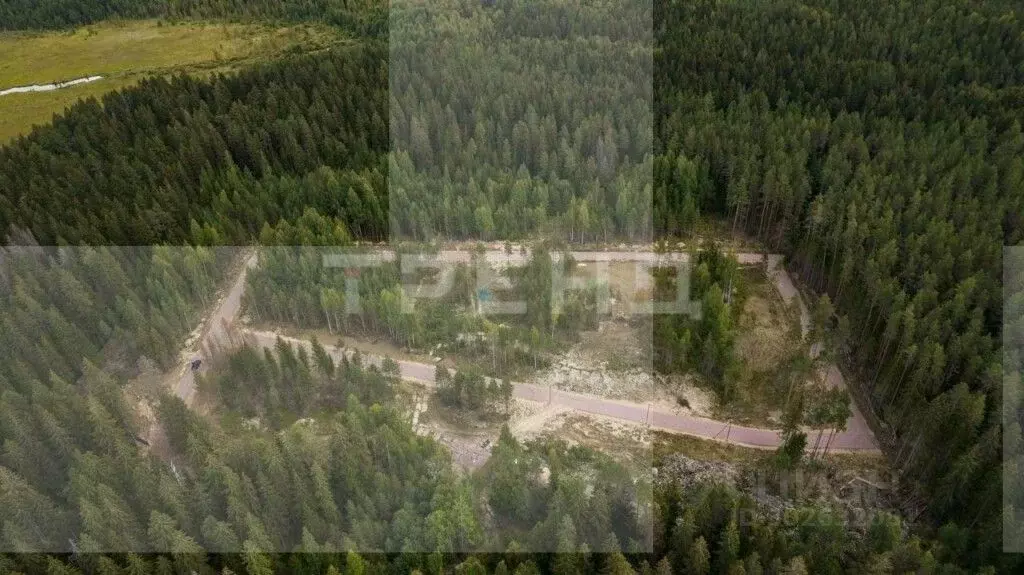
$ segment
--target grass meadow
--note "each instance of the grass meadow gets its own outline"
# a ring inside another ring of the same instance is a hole
[[[53,116],[80,99],[100,96],[104,93],[131,85],[148,76],[182,72],[201,74],[229,71],[260,60],[269,59],[286,52],[320,50],[345,40],[341,33],[329,27],[312,25],[284,26],[231,23],[171,23],[153,20],[139,21],[107,22],[67,31],[22,33],[0,33],[0,89],[33,84],[46,84],[97,75],[103,76],[103,80],[47,92],[0,95],[0,144],[30,131],[33,126],[50,122]]]

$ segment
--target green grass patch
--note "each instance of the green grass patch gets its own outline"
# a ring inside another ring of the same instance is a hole
[[[761,266],[750,266],[742,269],[745,295],[737,315],[737,338],[736,353],[741,365],[736,384],[736,398],[716,409],[716,416],[737,423],[771,427],[779,422],[773,420],[772,413],[782,411],[793,382],[802,382],[811,375],[806,346],[801,338],[798,309],[786,304],[774,285],[767,278]]]
[[[80,99],[99,96],[104,93],[129,86],[148,76],[184,72],[198,75],[230,71],[250,63],[269,59],[290,52],[322,50],[347,38],[335,28],[317,25],[280,26],[227,23],[187,23],[173,24],[154,20],[101,23],[69,31],[38,33],[0,33],[0,90],[18,86],[51,83],[98,75],[103,76],[103,80],[48,92],[0,95],[0,144],[31,130],[32,126],[50,122],[53,116]]]
[[[660,431],[652,431],[653,466],[661,467],[667,456],[678,453],[697,460],[722,462],[763,468],[771,465],[771,458],[776,454],[774,450],[752,448],[685,435],[673,434]],[[875,453],[829,452],[824,458],[805,462],[805,470],[819,472],[831,469],[838,472],[884,475],[891,471],[883,454]]]
[[[664,458],[675,453],[679,453],[691,458],[703,461],[718,461],[732,463],[752,463],[759,462],[772,455],[773,451],[749,448],[712,440],[685,435],[673,434],[660,431],[653,431],[652,439],[653,459],[654,466],[659,467],[664,463]]]

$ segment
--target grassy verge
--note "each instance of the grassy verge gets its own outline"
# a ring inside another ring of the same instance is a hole
[[[653,465],[658,467],[662,466],[665,457],[677,453],[702,461],[718,461],[732,463],[753,463],[761,461],[771,455],[771,451],[738,446],[718,441],[709,440],[686,435],[673,434],[660,431],[652,431]]]
[[[104,93],[131,85],[148,76],[181,72],[201,74],[229,71],[250,63],[272,58],[283,53],[324,49],[346,39],[339,31],[325,26],[307,25],[280,27],[261,25],[225,23],[192,23],[168,24],[159,20],[99,23],[70,31],[38,33],[0,33],[0,89],[26,85],[50,83],[97,75],[104,76],[102,80],[49,92],[11,94],[0,97],[0,144],[31,130],[32,126],[49,122],[55,114],[82,98],[97,97]]]
[[[700,461],[715,461],[750,466],[765,467],[769,466],[769,460],[775,452],[771,450],[751,448],[696,437],[652,431],[653,466],[661,467],[666,457],[677,453]],[[885,457],[879,453],[830,452],[824,458],[811,462],[807,462],[808,471],[827,469],[849,473],[886,474],[889,468]]]

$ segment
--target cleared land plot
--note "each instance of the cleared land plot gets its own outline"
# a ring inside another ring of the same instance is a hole
[[[629,261],[611,261],[601,265],[595,262],[578,262],[572,274],[573,280],[597,284],[607,284],[611,300],[609,302],[610,312],[613,317],[628,318],[640,312],[642,306],[649,303],[650,295],[651,276],[649,270],[637,262]]]
[[[134,84],[144,77],[182,72],[200,74],[229,71],[249,63],[267,59],[286,52],[319,50],[345,40],[339,33],[328,27],[307,25],[288,27],[226,23],[192,23],[172,24],[150,20],[96,24],[70,31],[39,33],[0,33],[0,89],[29,85],[52,83],[99,75],[103,80],[48,92],[10,94],[0,97],[0,144],[31,130],[32,126],[49,122],[53,116],[80,99],[93,97]]]
[[[780,473],[772,464],[773,452],[742,447],[694,437],[669,434],[655,431],[652,438],[653,465],[658,468],[657,481],[689,485],[711,481],[734,486],[753,496],[766,512],[777,516],[811,502],[829,507],[843,514],[850,521],[866,526],[872,514],[878,511],[901,512],[905,499],[898,473],[890,468],[884,456],[879,453],[829,453],[826,457],[808,462],[797,471]]]
[[[625,464],[635,465],[639,469],[649,470],[652,464],[651,433],[645,427],[627,424],[613,419],[582,413],[567,411],[557,415],[550,420],[538,436],[566,442],[570,445],[582,445],[602,452]]]
[[[798,315],[794,309],[787,305],[775,288],[767,279],[760,267],[750,267],[742,270],[748,293],[741,313],[736,344],[738,355],[752,371],[763,371],[773,368],[795,351],[803,350],[800,334]]]
[[[771,427],[779,423],[777,418],[785,403],[791,384],[795,381],[805,379],[810,375],[806,359],[807,350],[801,338],[798,310],[786,303],[772,283],[768,281],[761,266],[743,267],[744,284],[747,294],[739,317],[735,350],[742,367],[737,384],[737,398],[733,401],[718,408],[717,417],[738,423]]]
[[[442,405],[433,389],[406,383],[405,388],[416,389],[418,407],[417,424],[414,431],[420,435],[432,437],[450,449],[454,466],[464,471],[472,471],[484,465],[490,456],[490,452],[506,422],[514,430],[519,421],[528,426],[530,421],[538,419],[537,414],[543,408],[542,404],[521,400],[513,400],[507,417],[504,413],[490,413],[482,416]],[[546,418],[541,418],[534,425],[542,425]]]

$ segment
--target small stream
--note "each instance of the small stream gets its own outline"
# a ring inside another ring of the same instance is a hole
[[[76,85],[88,83],[102,79],[103,76],[96,75],[72,80],[68,81],[48,84],[23,86],[0,90],[0,96],[17,93],[44,92],[56,90]]]

